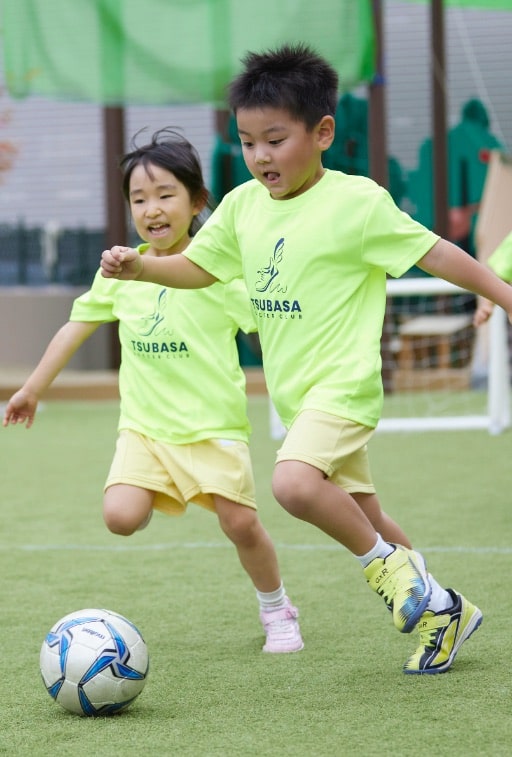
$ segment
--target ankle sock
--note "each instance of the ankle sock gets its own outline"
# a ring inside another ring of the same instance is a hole
[[[367,553],[361,556],[356,555],[356,559],[359,561],[363,568],[367,566],[371,561],[377,558],[385,558],[394,551],[395,547],[384,541],[381,536],[377,533],[377,541],[374,547]]]
[[[260,605],[260,609],[265,611],[276,609],[283,606],[285,602],[285,595],[286,597],[285,589],[282,583],[279,588],[272,592],[267,592],[267,593],[256,590],[256,594]]]
[[[442,588],[429,572],[428,576],[432,591],[430,599],[428,604],[427,609],[435,613],[438,613],[448,609],[453,606],[453,599],[449,592]]]

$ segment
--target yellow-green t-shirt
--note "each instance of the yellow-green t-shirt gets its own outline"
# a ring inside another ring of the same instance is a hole
[[[240,278],[226,285],[219,282],[206,289],[194,290],[172,290],[156,284],[103,278],[98,270],[91,289],[74,301],[70,321],[105,322],[119,321],[119,335],[121,347],[121,362],[119,374],[120,404],[119,429],[132,429],[153,439],[174,444],[186,444],[210,438],[222,438],[248,441],[250,430],[246,409],[245,376],[240,366],[235,338],[239,328],[247,332],[256,330],[246,290]]]
[[[185,256],[224,282],[243,275],[250,296],[262,347],[265,375],[270,394],[284,425],[288,427],[299,412],[305,409],[318,409],[374,428],[381,414],[382,390],[380,345],[386,298],[386,275],[401,276],[432,248],[439,237],[413,220],[396,206],[387,192],[368,178],[351,176],[335,171],[326,171],[320,181],[302,195],[283,201],[273,200],[263,186],[255,180],[243,184],[228,194],[187,248]]]
[[[507,235],[497,247],[488,259],[487,263],[499,277],[508,282],[512,282],[512,232]]]

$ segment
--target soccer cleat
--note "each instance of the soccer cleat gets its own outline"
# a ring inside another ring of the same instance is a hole
[[[418,628],[420,635],[420,644],[415,652],[407,661],[404,666],[404,673],[409,674],[434,674],[446,672],[451,666],[460,647],[482,623],[482,612],[461,595],[452,590],[448,589],[454,603],[451,608],[435,613],[429,610],[424,613],[419,621]]]
[[[365,576],[371,588],[382,597],[392,612],[394,625],[401,633],[410,633],[416,625],[427,607],[431,592],[431,588],[423,557],[417,552],[398,545],[394,545],[394,551],[385,558],[375,558],[364,569]]]
[[[293,607],[288,597],[285,597],[285,605],[276,609],[266,609],[260,611],[260,617],[266,636],[266,642],[263,648],[263,652],[274,653],[285,653],[294,652],[302,650],[304,646],[300,631],[299,624],[297,619],[299,614],[297,608]]]

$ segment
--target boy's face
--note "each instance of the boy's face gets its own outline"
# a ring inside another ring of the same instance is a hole
[[[252,175],[268,189],[273,199],[280,200],[290,199],[303,193],[316,184],[324,172],[321,161],[322,152],[330,146],[334,135],[334,121],[331,116],[326,116],[309,132],[304,123],[293,119],[287,110],[268,107],[239,109],[236,114],[238,130],[245,162]]]

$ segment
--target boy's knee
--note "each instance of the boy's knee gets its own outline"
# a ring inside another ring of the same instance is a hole
[[[272,490],[275,498],[286,511],[298,518],[303,518],[309,509],[313,501],[314,493],[309,482],[291,475],[290,476],[284,468],[275,470],[272,482]]]

